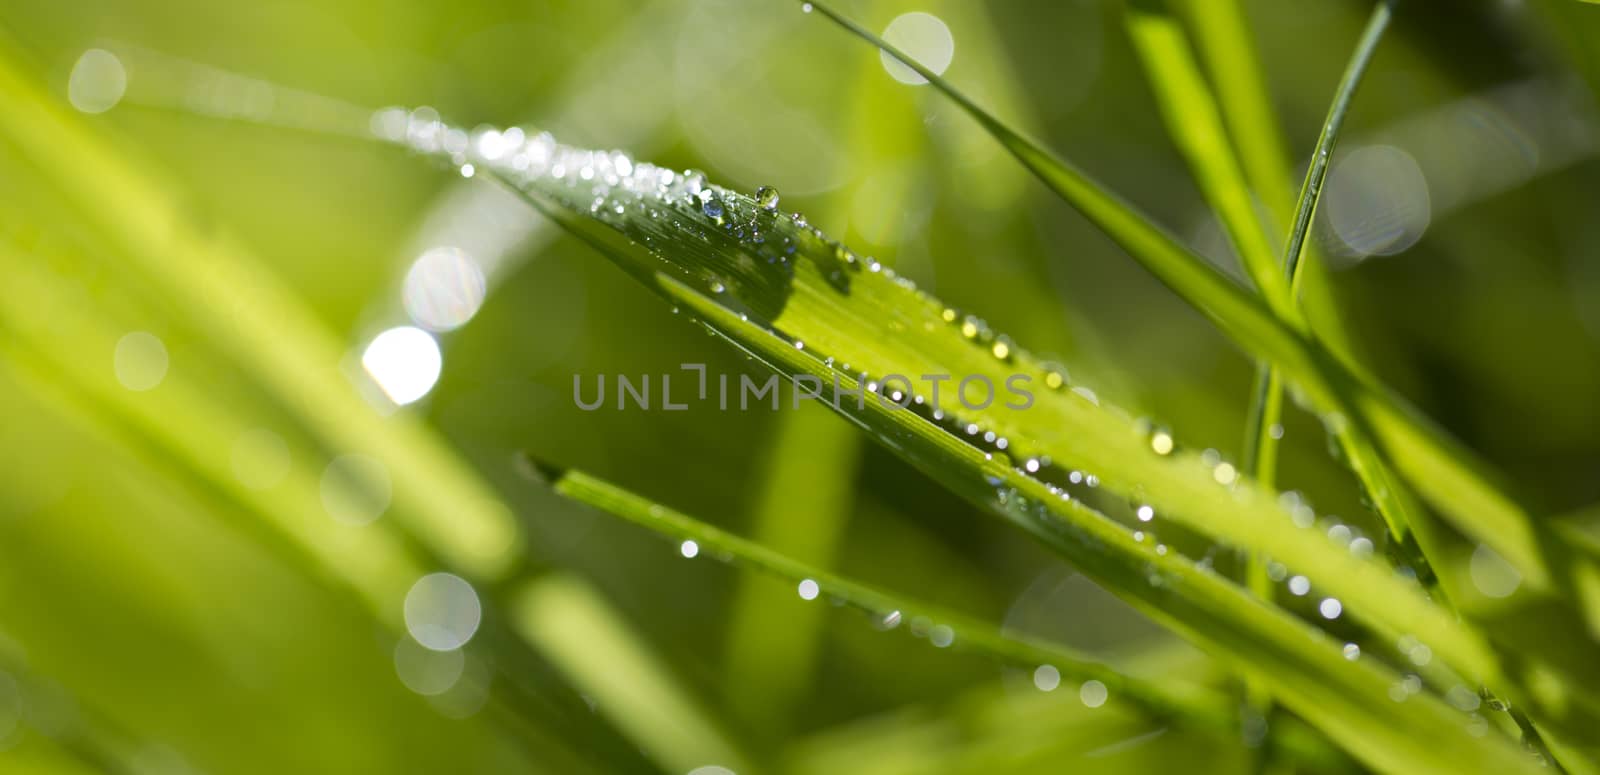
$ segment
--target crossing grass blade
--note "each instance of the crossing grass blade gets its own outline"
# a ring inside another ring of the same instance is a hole
[[[1552,593],[1569,594],[1584,574],[1594,573],[1592,562],[1571,556],[1511,495],[1489,466],[1396,395],[1345,363],[1293,321],[1280,320],[1266,304],[1223,276],[1136,210],[1065,161],[1016,132],[920,63],[823,2],[810,2],[815,11],[914,70],[983,127],[1045,185],[1080,211],[1132,256],[1248,352],[1277,366],[1295,395],[1315,410],[1333,433],[1366,434],[1398,471],[1462,531],[1492,546],[1520,570],[1529,586]],[[1590,619],[1600,621],[1600,608],[1592,600],[1581,600]],[[1387,496],[1380,478],[1378,494]]]

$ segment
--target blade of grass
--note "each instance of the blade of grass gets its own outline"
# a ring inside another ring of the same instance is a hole
[[[764,466],[765,484],[755,507],[753,531],[760,543],[825,564],[832,558],[854,508],[856,467],[862,443],[852,428],[819,411],[785,413],[780,422]],[[789,716],[810,686],[819,642],[821,610],[796,603],[783,585],[764,575],[742,575],[728,627],[726,669],[730,704],[749,727],[784,730],[792,720]]]
[[[1308,232],[1346,115],[1392,16],[1391,2],[1378,3],[1341,79],[1313,154],[1313,161],[1296,204],[1292,231],[1282,265],[1271,255],[1239,161],[1227,139],[1220,110],[1195,63],[1182,29],[1161,0],[1131,4],[1127,11],[1131,35],[1153,83],[1167,128],[1180,145],[1205,195],[1223,221],[1258,288],[1281,319],[1298,319],[1297,296],[1301,289]],[[1423,514],[1403,484],[1397,481],[1370,444],[1347,431],[1336,435],[1371,502],[1390,527],[1399,558],[1413,567],[1436,600],[1449,607],[1448,599],[1433,576],[1432,564],[1422,546],[1438,546],[1430,540],[1413,540],[1410,525],[1422,525]],[[1277,435],[1282,403],[1278,373],[1268,364],[1260,364],[1249,413],[1242,469],[1247,475],[1270,487],[1275,481]],[[1264,557],[1252,557],[1247,570],[1250,588],[1269,601],[1273,592]],[[1233,65],[1226,74],[1243,80],[1235,91],[1246,90],[1260,79],[1241,72],[1253,63],[1253,52],[1248,48],[1222,59]],[[1512,711],[1526,743],[1548,756],[1536,727],[1518,708]],[[1209,22],[1237,44],[1242,37],[1242,20]],[[1258,100],[1250,100],[1246,116],[1270,122],[1270,110]],[[1277,136],[1269,127],[1249,130],[1249,141]],[[1228,17],[1241,12],[1235,4],[1199,17]],[[1251,692],[1256,706],[1263,706],[1264,698],[1258,687]]]
[[[1268,309],[1130,207],[1070,165],[1018,134],[928,69],[822,2],[807,4],[848,31],[884,51],[923,76],[989,132],[1046,185],[1089,218],[1160,279],[1253,354],[1276,365],[1333,430],[1341,432],[1356,422],[1355,432],[1368,432],[1409,479],[1464,531],[1488,543],[1521,569],[1531,586],[1546,590],[1570,585],[1571,557],[1550,555],[1554,549],[1547,533],[1508,495],[1486,465],[1393,394],[1352,369],[1292,322],[1280,320]]]
[[[585,582],[567,574],[548,574],[522,584],[512,593],[509,611],[517,632],[549,658],[593,699],[599,712],[608,717],[668,772],[690,772],[702,767],[722,767],[738,772],[753,771],[747,759],[697,700],[673,676],[671,669],[644,645],[644,640]]]
[[[1228,698],[1211,689],[1179,681],[1149,680],[1123,674],[1100,660],[1044,640],[1002,635],[993,626],[940,607],[862,583],[793,558],[754,541],[741,538],[582,471],[539,464],[546,483],[557,493],[678,541],[693,541],[699,553],[746,566],[787,581],[786,589],[808,580],[816,585],[820,597],[846,605],[865,613],[879,629],[896,629],[903,622],[924,619],[928,628],[947,627],[953,633],[951,645],[1029,669],[1044,665],[1055,666],[1064,676],[1080,681],[1099,680],[1116,696],[1128,698],[1152,714],[1230,736],[1238,734]]]
[[[957,315],[875,263],[863,261],[816,231],[738,194],[612,153],[565,148],[544,136],[506,157],[469,156],[474,166],[514,187],[533,205],[752,356],[791,379],[839,379],[844,389],[865,388],[865,379],[832,365],[848,362],[879,374],[994,374],[1007,363],[1047,385],[1061,386],[1061,377],[1001,341],[973,342],[961,330],[979,336],[975,322],[952,325]],[[833,407],[866,427],[877,439],[962,495],[1027,529],[1092,575],[1240,670],[1260,677],[1290,706],[1367,761],[1390,767],[1421,766],[1437,752],[1401,730],[1420,723],[1425,740],[1449,739],[1462,734],[1459,718],[1432,695],[1421,695],[1400,714],[1386,693],[1395,676],[1371,661],[1347,662],[1324,636],[1280,611],[1263,607],[1240,588],[1113,524],[1058,488],[1013,470],[1004,454],[986,453],[910,411],[882,407],[887,398],[872,392],[873,399]],[[975,434],[979,425],[1009,432],[1019,456],[1024,446],[1099,468],[1102,482],[1118,481],[1130,498],[1145,493],[1160,512],[1190,513],[1185,523],[1230,543],[1256,544],[1312,573],[1356,615],[1403,632],[1426,631],[1436,654],[1477,674],[1499,673],[1494,654],[1375,560],[1357,558],[1292,525],[1268,494],[1187,452],[1152,453],[1149,432],[1078,391],[1043,392],[1028,416],[1030,433],[997,409],[969,413],[948,396],[933,402]],[[420,115],[403,137],[412,148],[450,158],[437,142],[450,129]],[[1472,738],[1461,743],[1516,769],[1528,765],[1515,748]]]
[[[1260,203],[1271,213],[1272,234],[1285,234],[1293,220],[1297,198],[1288,164],[1290,158],[1265,78],[1266,72],[1257,53],[1257,48],[1239,0],[1188,0],[1186,6],[1200,55],[1212,75],[1218,102],[1243,170]],[[1315,243],[1305,246],[1312,260],[1302,263],[1298,299],[1304,314],[1319,340],[1340,356],[1350,360],[1355,349],[1328,286],[1325,266],[1316,257]]]
[[[1153,83],[1170,133],[1178,140],[1209,202],[1223,221],[1258,289],[1281,319],[1295,320],[1301,317],[1295,298],[1304,265],[1297,258],[1305,249],[1305,233],[1301,228],[1315,209],[1339,131],[1390,18],[1388,5],[1378,5],[1341,81],[1313,156],[1314,160],[1293,219],[1296,226],[1281,264],[1272,253],[1245,180],[1245,173],[1225,135],[1220,110],[1194,61],[1182,29],[1163,3],[1149,2],[1128,7],[1131,33]],[[1449,604],[1433,580],[1432,562],[1412,543],[1411,528],[1422,517],[1402,484],[1394,480],[1374,448],[1347,428],[1335,436],[1392,536],[1389,549],[1415,570],[1438,602]],[[1274,485],[1282,406],[1280,377],[1270,363],[1259,363],[1248,416],[1242,470],[1266,486]],[[1262,598],[1271,601],[1273,592],[1265,557],[1254,554],[1247,559],[1248,585]],[[1248,694],[1260,713],[1268,713],[1267,699],[1260,686],[1251,686]],[[1252,132],[1250,139],[1276,134],[1268,130]],[[1271,118],[1259,109],[1251,115],[1262,121]],[[1225,15],[1233,8],[1200,16]],[[1243,77],[1236,66],[1228,75]]]
[[[1412,736],[1435,741],[1465,737],[1460,714],[1430,694],[1417,695],[1402,708],[1387,697],[1387,689],[1399,676],[1370,660],[1346,661],[1326,636],[1276,609],[1261,606],[1248,592],[1107,520],[1077,499],[1062,499],[1060,491],[992,458],[912,413],[872,402],[859,410],[842,410],[897,454],[962,497],[1022,527],[1086,573],[1232,667],[1269,685],[1274,696],[1372,767],[1401,770],[1468,767],[1481,755],[1493,758],[1499,766],[1531,771],[1537,767],[1510,743],[1466,736],[1478,751],[1442,753]],[[788,378],[831,373],[817,362],[712,301],[668,278],[659,278],[667,289],[677,285],[678,299],[695,310],[708,327]]]
[[[856,497],[856,470],[864,443],[854,429],[818,411],[788,412],[781,415],[764,463],[762,491],[753,512],[753,537],[758,543],[828,567],[853,516]],[[747,728],[788,732],[794,719],[790,716],[812,684],[823,611],[795,599],[778,580],[762,573],[742,573],[725,636],[728,702]],[[871,158],[885,146],[917,142],[916,125],[859,120],[846,123],[851,129],[844,145],[843,158]],[[872,78],[858,77],[852,83],[846,112],[860,115],[879,100],[906,96]],[[838,192],[830,201],[848,201],[856,185]]]
[[[1166,129],[1181,151],[1205,198],[1216,214],[1247,273],[1279,318],[1296,321],[1300,314],[1289,301],[1288,286],[1267,229],[1262,223],[1241,165],[1233,153],[1218,105],[1201,73],[1180,25],[1159,3],[1166,0],[1140,0],[1126,5],[1126,26],[1153,89]]]

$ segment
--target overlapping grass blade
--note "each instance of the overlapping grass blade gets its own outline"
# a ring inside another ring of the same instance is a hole
[[[812,2],[816,11],[915,70],[980,124],[1041,181],[1085,215],[1132,256],[1252,354],[1274,364],[1333,431],[1367,433],[1408,479],[1463,531],[1487,543],[1522,570],[1527,583],[1542,590],[1564,589],[1573,583],[1574,563],[1584,562],[1565,555],[1531,516],[1505,492],[1488,466],[1395,395],[1351,368],[1292,321],[1279,320],[1267,306],[1224,277],[1138,212],[1066,162],[1016,132],[922,65],[822,2]],[[1586,613],[1600,617],[1600,607]]]
[[[1249,277],[1280,318],[1293,321],[1300,314],[1289,301],[1288,287],[1266,225],[1262,222],[1242,166],[1232,150],[1220,109],[1198,67],[1181,26],[1160,4],[1165,0],[1148,0],[1130,3],[1125,11],[1128,30],[1156,97],[1167,132],[1180,149],[1205,198],[1217,216]]]
[[[1293,290],[1302,276],[1300,258],[1336,140],[1355,92],[1391,17],[1388,5],[1379,4],[1337,90],[1298,204],[1283,262],[1276,258],[1246,182],[1242,163],[1235,157],[1217,104],[1200,73],[1179,23],[1158,1],[1128,7],[1129,30],[1157,93],[1167,128],[1181,149],[1209,203],[1222,221],[1260,293],[1281,320],[1303,321]],[[1331,430],[1379,514],[1389,526],[1397,556],[1413,567],[1425,581],[1431,582],[1431,565],[1416,547],[1412,525],[1423,517],[1407,487],[1397,479],[1360,427],[1348,423]],[[1247,474],[1270,487],[1274,483],[1277,443],[1273,430],[1281,420],[1280,377],[1270,364],[1262,364],[1253,392],[1243,465]]]
[[[1100,515],[1063,490],[1014,468],[1007,454],[1043,456],[1096,473],[1103,487],[1150,503],[1158,513],[1226,542],[1263,549],[1314,578],[1319,589],[1344,601],[1345,609],[1388,634],[1419,633],[1441,657],[1470,675],[1499,675],[1499,662],[1481,638],[1461,628],[1383,564],[1328,543],[1318,532],[1297,528],[1270,494],[1187,451],[1153,450],[1150,430],[1099,403],[1088,390],[1066,390],[1061,377],[972,318],[964,319],[874,262],[862,260],[794,217],[745,196],[614,153],[561,147],[546,135],[534,135],[524,147],[484,156],[466,134],[419,113],[408,122],[383,119],[409,147],[495,175],[642,282],[799,387],[837,380],[846,392],[897,374],[1007,375],[1010,371],[1049,387],[1026,413],[993,407],[970,411],[949,395],[921,400],[922,411],[887,407],[889,386],[834,406],[888,447],[964,497],[1020,525],[1105,584],[1241,671],[1259,677],[1289,706],[1370,763],[1386,767],[1426,767],[1439,751],[1416,741],[1463,737],[1463,717],[1430,694],[1415,695],[1402,711],[1386,694],[1398,676],[1372,660],[1346,661],[1327,636],[1277,609],[1264,607],[1243,590]],[[1515,770],[1529,763],[1504,741],[1466,737],[1447,748],[1464,763],[1487,757]],[[977,448],[982,430],[1007,439],[1009,452]],[[934,417],[967,433],[960,437],[935,424]]]

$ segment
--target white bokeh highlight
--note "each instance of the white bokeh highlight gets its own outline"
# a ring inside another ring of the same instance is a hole
[[[482,610],[480,601],[473,587],[463,579],[450,573],[440,572],[424,576],[415,583],[407,594],[404,605],[404,618],[408,632],[421,645],[434,651],[448,651],[460,648],[470,641],[481,623]]]
[[[1498,599],[1509,597],[1519,589],[1522,579],[1520,572],[1491,548],[1485,544],[1481,544],[1473,551],[1469,564],[1469,575],[1475,588],[1486,597]]]
[[[1407,151],[1392,145],[1369,145],[1343,154],[1332,170],[1323,199],[1329,225],[1346,250],[1358,257],[1395,255],[1405,251],[1419,241],[1431,222],[1432,212],[1429,184],[1416,159]]]
[[[120,102],[126,91],[128,79],[126,70],[120,59],[110,52],[102,49],[89,49],[83,53],[74,65],[68,80],[68,100],[75,108],[84,113],[97,114],[111,110]]]
[[[406,405],[420,400],[435,386],[442,369],[442,355],[435,339],[428,332],[414,326],[402,326],[385,330],[372,340],[364,351],[361,360],[363,368],[387,397],[397,405]]]
[[[941,18],[922,12],[910,12],[897,17],[886,27],[882,35],[883,39],[937,75],[942,75],[953,60],[955,44],[950,29]],[[902,83],[914,85],[926,84],[927,80],[886,52],[879,52],[882,65],[892,78]]]
[[[119,383],[126,389],[137,392],[147,391],[158,387],[166,376],[169,366],[168,351],[160,338],[148,332],[136,331],[124,335],[115,346],[113,361],[115,375]]]
[[[483,271],[465,251],[454,247],[435,247],[423,253],[411,266],[403,283],[402,300],[408,315],[418,326],[437,332],[453,330],[470,321],[483,304],[487,291],[487,282]]]

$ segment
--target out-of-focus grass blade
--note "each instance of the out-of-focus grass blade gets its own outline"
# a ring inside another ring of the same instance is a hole
[[[0,35],[0,133],[26,155],[84,216],[84,224],[102,234],[193,318],[221,352],[228,353],[333,449],[362,452],[382,461],[392,474],[396,518],[464,574],[489,580],[508,572],[520,559],[521,535],[497,499],[440,441],[409,416],[382,417],[361,399],[339,368],[345,352],[308,309],[240,247],[223,237],[194,228],[178,198],[69,114],[60,102],[49,97],[15,60],[8,38]]]
[[[524,583],[511,595],[510,614],[517,632],[549,658],[596,702],[599,710],[642,747],[667,772],[691,772],[703,767],[721,767],[737,772],[753,772],[745,756],[702,706],[628,625],[590,585],[571,575],[551,574]]]
[[[1279,320],[1269,308],[1210,267],[1150,221],[1075,168],[1006,126],[933,72],[822,2],[807,4],[858,37],[883,50],[924,77],[988,131],[1046,185],[1080,211],[1161,280],[1254,355],[1275,364],[1300,395],[1319,411],[1324,422],[1338,432],[1357,422],[1356,432],[1368,431],[1409,480],[1464,531],[1489,544],[1522,570],[1529,584],[1543,590],[1571,586],[1574,559],[1560,554],[1545,531],[1509,496],[1485,464],[1392,393],[1354,371],[1292,321]]]
[[[762,543],[818,562],[834,556],[854,510],[858,461],[864,443],[854,429],[819,410],[814,412],[790,412],[780,418],[762,468],[764,485],[753,507],[753,532]],[[767,575],[742,574],[727,630],[726,668],[728,700],[738,717],[752,722],[748,726],[765,729],[785,729],[793,720],[791,714],[812,683],[821,642],[821,609],[801,605],[789,596],[775,599],[783,585]]]
[[[73,117],[26,75],[13,56],[8,38],[0,34],[0,134],[16,145],[76,207],[84,220],[194,319],[187,321],[209,337],[217,352],[229,354],[312,433],[337,452],[356,450],[381,460],[389,470],[395,505],[390,511],[419,542],[458,573],[481,582],[503,582],[523,565],[521,536],[508,511],[467,465],[416,419],[402,415],[385,418],[363,401],[340,369],[342,350],[310,311],[238,245],[190,223],[176,197]],[[283,532],[357,587],[381,621],[397,628],[404,594],[424,569],[397,560],[405,547],[398,537],[381,531],[340,530],[330,538],[315,481],[302,483],[294,505],[238,486],[226,453],[242,421],[200,392],[170,386],[157,401],[140,403],[80,362],[57,365],[74,380],[99,390],[93,397],[165,443],[176,457],[258,510]],[[664,758],[700,748],[717,755],[729,747],[712,735],[672,740],[672,727],[637,741],[651,755]],[[647,719],[652,708],[613,692],[612,713]],[[609,639],[629,636],[625,629],[611,628],[586,635],[622,654],[640,646]],[[36,269],[8,250],[6,279],[11,288]],[[568,612],[604,602],[591,592],[554,597]],[[10,296],[0,315],[38,301],[39,296]],[[582,620],[597,623],[617,620],[609,609],[595,609]],[[23,314],[11,320],[20,330],[42,318]],[[597,678],[593,672],[566,676],[576,682]],[[650,686],[663,691],[675,685],[663,678]],[[40,281],[37,292],[48,296],[49,283]],[[669,740],[668,749],[651,750]]]
[[[1414,695],[1402,708],[1387,696],[1398,675],[1370,659],[1348,661],[1325,635],[1150,540],[1108,520],[1062,490],[1012,467],[1006,452],[978,449],[982,429],[1007,437],[1012,455],[1048,455],[1062,465],[1079,465],[1098,474],[1105,487],[1148,503],[1221,541],[1261,548],[1313,577],[1351,613],[1393,634],[1423,630],[1437,655],[1471,674],[1500,674],[1498,660],[1479,637],[1462,629],[1377,560],[1354,556],[1316,533],[1295,527],[1271,494],[1238,479],[1233,468],[1207,464],[1196,454],[1152,447],[1151,431],[1098,404],[1089,391],[1066,391],[1061,376],[913,287],[874,262],[863,260],[766,200],[755,199],[615,153],[561,147],[544,134],[508,149],[481,142],[425,113],[381,115],[390,136],[411,148],[499,178],[522,193],[528,201],[707,326],[800,387],[837,379],[845,392],[895,374],[985,375],[1002,383],[1011,371],[1048,386],[1027,413],[991,407],[969,411],[948,394],[891,409],[889,386],[834,407],[882,443],[954,491],[1025,528],[1088,573],[1240,671],[1260,678],[1288,706],[1375,767],[1409,769],[1494,762],[1511,770],[1527,770],[1531,763],[1502,738],[1471,738],[1459,713],[1429,693]],[[936,408],[944,423],[966,428],[960,438],[921,415]]]
[[[153,447],[167,466],[184,472],[254,516],[307,559],[312,573],[350,588],[374,620],[399,637],[407,637],[401,603],[412,583],[430,569],[429,562],[389,529],[379,525],[345,525],[327,515],[313,470],[293,465],[271,490],[252,489],[235,476],[229,454],[233,441],[252,426],[237,403],[224,405],[200,389],[181,367],[166,375],[158,389],[135,393],[116,383],[104,360],[82,358],[81,353],[110,353],[115,349],[116,333],[86,305],[52,284],[38,257],[23,255],[8,245],[0,245],[0,271],[12,292],[0,301],[0,353],[23,387],[76,420],[88,432],[122,446],[136,443],[122,437],[130,436]],[[539,738],[542,751],[556,769],[578,771],[577,755],[555,739],[553,729],[536,726],[549,718],[529,718],[518,734]],[[575,624],[567,625],[569,636],[589,638],[597,649],[625,650],[631,646],[609,640],[616,632],[587,632]],[[617,701],[613,708],[647,719],[651,706]],[[558,574],[547,574],[524,584],[560,586]],[[291,446],[291,458],[310,461],[318,456],[311,450]],[[637,742],[649,753],[657,756],[660,734]],[[695,738],[691,745],[713,745],[715,738]],[[591,595],[578,601],[602,604]],[[134,475],[158,475],[135,468]]]
[[[921,708],[855,720],[813,733],[792,744],[785,758],[793,775],[922,775],[968,773],[975,775],[1022,775],[1068,771],[1148,772],[1172,769],[1176,751],[1205,762],[1190,771],[1228,773],[1245,771],[1249,750],[1245,740],[1208,740],[1194,731],[1108,706],[1089,708],[1082,701],[1083,691],[1071,691],[1065,683],[1053,693],[1019,692],[1013,685],[981,685],[934,709]],[[1297,773],[1346,773],[1358,771],[1358,765],[1344,753],[1330,748],[1326,757],[1307,758],[1305,745],[1324,742],[1318,733],[1290,715],[1276,717],[1263,747],[1274,754],[1300,751],[1292,760]],[[1186,649],[1159,647],[1129,656],[1148,673],[1180,675],[1195,673],[1200,658]],[[1149,750],[1167,744],[1167,752]],[[1115,767],[1105,760],[1117,754]],[[1156,754],[1147,760],[1140,753]]]

